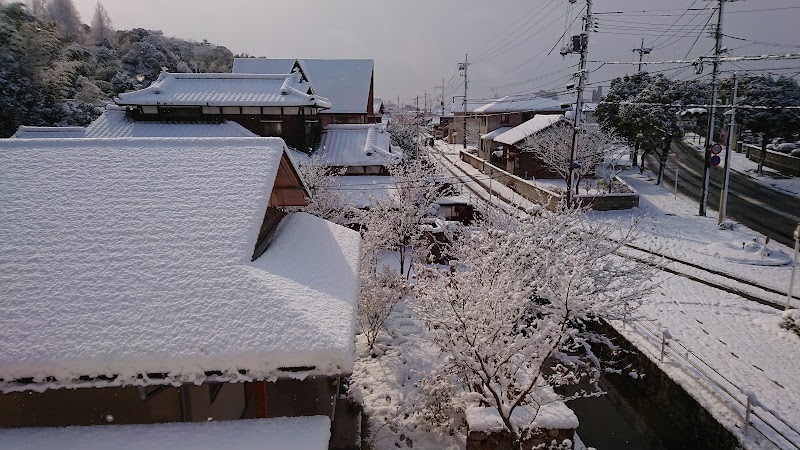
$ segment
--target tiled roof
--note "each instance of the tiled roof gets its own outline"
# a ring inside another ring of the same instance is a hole
[[[390,134],[379,124],[355,124],[353,125],[328,125],[323,132],[316,152],[321,158],[324,164],[332,166],[361,166],[378,165],[383,166],[395,162],[401,158],[401,154],[397,148],[390,145]]]
[[[475,113],[496,113],[517,112],[540,111],[563,111],[560,102],[556,99],[545,97],[533,97],[526,95],[517,95],[515,96],[507,96],[496,100],[483,106],[476,108]]]
[[[137,91],[119,94],[115,101],[118,105],[222,106],[316,106],[324,108],[330,107],[329,99],[313,94],[307,94],[310,88],[309,83],[301,80],[299,74],[278,74],[178,73],[162,72],[158,79],[148,87]]]
[[[103,138],[144,137],[255,137],[256,135],[234,121],[224,121],[220,123],[176,122],[150,121],[137,121],[127,118],[123,107],[109,106],[106,111],[86,127],[30,127],[20,126],[13,138]]]
[[[298,64],[310,81],[316,93],[329,99],[332,104],[331,108],[321,113],[357,113],[366,114],[373,105],[369,105],[369,96],[372,80],[374,63],[372,59],[297,59]],[[293,67],[295,60],[289,59],[249,58],[235,58],[233,68],[234,73],[244,74],[248,73],[255,74],[273,73],[277,70],[283,70],[276,73],[285,73]]]

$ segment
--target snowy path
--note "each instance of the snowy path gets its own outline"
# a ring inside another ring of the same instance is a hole
[[[614,325],[702,404],[723,424],[741,439],[747,448],[800,448],[800,428],[800,337],[779,327],[780,312],[774,308],[756,303],[740,296],[681,277],[665,273],[662,288],[649,298],[640,310],[640,322]],[[719,230],[715,218],[695,216],[697,205],[685,196],[676,197],[662,186],[654,186],[649,176],[631,171],[622,176],[641,196],[640,209],[590,213],[594,219],[628,221],[644,211],[646,215],[635,243],[644,248],[704,267],[710,267],[745,281],[731,286],[779,303],[785,300],[785,296],[773,295],[747,285],[757,283],[785,293],[792,268],[785,263],[793,250],[772,241],[767,246],[769,254],[745,251],[745,247],[763,248],[764,238],[741,226],[728,230]],[[750,420],[757,429],[744,436],[742,430],[745,396],[741,390],[753,392],[767,410],[755,408],[756,416]],[[484,174],[459,160],[458,154],[444,154],[454,173],[467,173],[473,179],[487,178]],[[668,329],[675,341],[664,364],[659,361],[662,328]],[[681,267],[682,271],[703,279],[716,280],[725,287],[732,281],[696,268]],[[514,198],[515,193],[504,185],[492,189],[505,198]],[[475,182],[471,187],[486,192],[484,187]],[[448,146],[439,146],[440,150],[447,152]]]

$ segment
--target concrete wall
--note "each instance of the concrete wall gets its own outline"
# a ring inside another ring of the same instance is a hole
[[[468,431],[466,446],[466,450],[520,450],[529,450],[541,444],[545,444],[545,449],[554,439],[558,444],[568,439],[574,442],[575,429],[554,429],[552,430],[540,430],[529,438],[523,441],[521,446],[514,443],[510,433],[504,430],[497,432],[488,432]]]
[[[486,161],[462,151],[459,158],[484,173],[491,176],[494,180],[507,186],[526,199],[543,205],[550,210],[554,210],[563,197],[559,194],[537,186],[526,180],[490,164]],[[595,210],[599,211],[621,209],[629,209],[639,205],[639,196],[628,186],[623,181],[618,179],[621,183],[625,184],[630,191],[629,193],[609,194],[601,196],[590,196],[582,195],[577,197],[582,205],[589,205]],[[482,180],[478,182],[485,187],[489,186],[487,181]]]
[[[600,347],[604,353],[600,358],[606,360],[615,359],[619,367],[625,368],[622,374],[606,373],[602,376],[637,410],[644,420],[648,420],[647,415],[653,415],[661,419],[668,417],[667,429],[655,430],[667,448],[718,449],[731,449],[740,447],[738,440],[678,384],[661,371],[657,365],[609,325],[604,323],[597,325],[596,332],[610,339],[623,350],[612,355],[607,347]],[[635,379],[627,374],[634,370],[641,375]],[[651,420],[654,424],[660,420]]]
[[[795,157],[775,151],[767,150],[767,153],[764,164],[765,166],[776,170],[788,176],[800,176],[800,158]],[[747,153],[747,157],[751,160],[758,162],[761,156],[761,148],[758,146],[748,144],[744,144],[744,147]]]

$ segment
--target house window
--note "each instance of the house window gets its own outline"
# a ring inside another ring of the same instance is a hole
[[[264,134],[262,135],[268,137],[278,137],[282,135],[282,121],[262,121]]]
[[[509,123],[509,114],[501,114],[500,119],[501,117],[501,123],[505,124]]]

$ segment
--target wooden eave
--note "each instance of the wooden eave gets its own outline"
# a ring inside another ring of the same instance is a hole
[[[270,198],[269,206],[275,207],[292,206],[307,206],[310,194],[301,177],[285,151],[282,155],[272,192]]]

